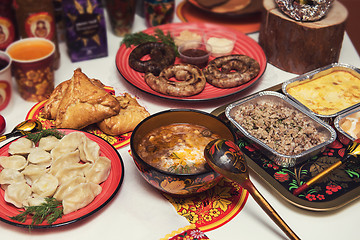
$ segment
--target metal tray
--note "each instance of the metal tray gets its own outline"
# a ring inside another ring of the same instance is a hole
[[[283,94],[273,91],[263,91],[258,93],[234,103],[231,104],[226,108],[225,113],[226,117],[241,131],[243,135],[259,148],[263,153],[277,164],[286,167],[291,167],[304,161],[324,151],[326,147],[336,139],[336,132],[327,124],[304,109],[301,108]],[[263,142],[249,133],[245,128],[234,119],[234,112],[241,106],[253,105],[257,103],[261,103],[264,102],[271,102],[277,105],[283,106],[287,108],[292,109],[304,116],[305,119],[315,127],[319,134],[322,134],[326,139],[325,141],[307,150],[295,155],[290,155],[282,154],[273,149]]]
[[[313,211],[330,211],[338,209],[346,205],[360,197],[360,168],[353,169],[342,166],[335,170],[321,181],[315,184],[305,192],[304,192],[295,197],[292,193],[294,189],[298,187],[299,183],[308,181],[314,175],[321,171],[340,159],[344,152],[345,146],[337,139],[320,154],[310,159],[299,165],[292,167],[282,167],[276,164],[257,149],[243,137],[238,133],[238,144],[245,156],[250,169],[261,179],[274,190],[274,192],[290,203],[300,208]],[[233,128],[235,132],[239,133],[239,130],[229,121],[225,115],[225,110],[228,105],[224,105],[212,111],[212,114],[217,116],[226,122]],[[266,91],[276,91],[282,93],[282,83],[266,89]]]

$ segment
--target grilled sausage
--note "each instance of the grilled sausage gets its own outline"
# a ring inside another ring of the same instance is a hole
[[[189,64],[176,64],[163,69],[158,77],[154,76],[154,74],[150,73],[145,74],[145,81],[153,90],[161,93],[167,95],[179,97],[185,97],[195,95],[199,93],[204,89],[206,82],[205,77],[201,69],[196,66]],[[179,81],[173,81],[169,79],[173,77]]]
[[[223,88],[231,88],[236,87],[249,81],[258,75],[260,70],[260,66],[258,62],[254,59],[248,56],[235,54],[216,58],[209,62],[208,66],[203,70],[207,82],[212,85],[216,87]]]
[[[144,73],[150,72],[157,76],[159,75],[162,69],[173,64],[175,60],[176,55],[174,49],[168,45],[160,42],[149,42],[138,45],[130,54],[129,57],[129,66],[136,71]],[[150,55],[150,60],[141,60],[145,55]]]

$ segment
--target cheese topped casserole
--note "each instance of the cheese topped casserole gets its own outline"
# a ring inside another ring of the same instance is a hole
[[[360,102],[360,77],[348,71],[337,69],[338,70],[333,71],[327,74],[321,74],[311,79],[292,83],[287,86],[287,92],[296,99],[316,114],[325,115],[331,115],[343,110]]]

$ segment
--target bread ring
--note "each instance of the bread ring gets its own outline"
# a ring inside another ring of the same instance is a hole
[[[302,4],[298,1],[290,0],[275,0],[275,2],[278,6],[281,11],[291,18],[297,21],[317,21],[324,17],[328,12],[333,4],[334,0],[314,0],[304,1],[308,3]]]
[[[162,69],[173,64],[175,60],[176,55],[174,49],[168,45],[164,43],[160,42],[148,42],[139,45],[130,53],[129,58],[129,66],[136,71],[144,73],[150,72],[157,76],[159,75]],[[150,60],[141,61],[142,57],[149,54],[150,56]]]
[[[229,55],[216,58],[209,62],[207,68],[203,69],[204,74],[207,82],[216,87],[223,88],[229,88],[236,87],[249,81],[258,75],[260,70],[260,66],[258,62],[254,59],[248,56],[244,55]]]
[[[158,77],[154,76],[154,74],[150,73],[145,74],[145,81],[153,90],[163,94],[172,96],[181,97],[185,97],[194,95],[200,93],[204,88],[206,84],[206,80],[204,75],[200,68],[196,66],[189,64],[176,64],[163,69]],[[173,81],[169,80],[171,77],[175,77],[177,81]]]

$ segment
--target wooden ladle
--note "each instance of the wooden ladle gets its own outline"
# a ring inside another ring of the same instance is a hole
[[[22,122],[16,126],[15,127],[10,133],[0,136],[0,142],[1,142],[12,137],[21,136],[26,135],[26,133],[39,131],[40,130],[42,129],[42,123],[37,120],[33,119],[29,119]]]
[[[227,178],[238,183],[250,193],[254,199],[267,214],[281,229],[290,239],[300,239],[290,228],[277,213],[272,207],[265,199],[255,187],[249,178],[248,167],[245,159],[239,147],[233,142],[229,140],[219,139],[210,142],[205,148],[204,153],[207,163],[217,172]]]

